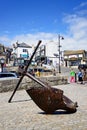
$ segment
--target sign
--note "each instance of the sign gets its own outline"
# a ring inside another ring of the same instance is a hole
[[[69,58],[77,58],[77,55],[70,55]]]

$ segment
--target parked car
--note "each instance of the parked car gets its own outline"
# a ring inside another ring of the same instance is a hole
[[[0,72],[0,79],[4,78],[8,79],[9,78],[18,78],[18,75],[16,73],[10,72]]]
[[[42,64],[42,66],[48,69],[49,70],[55,69],[54,68],[52,65]]]

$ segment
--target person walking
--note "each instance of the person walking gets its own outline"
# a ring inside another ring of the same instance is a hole
[[[70,72],[70,83],[74,83],[75,81],[75,70],[74,72],[73,67]]]
[[[82,85],[83,83],[83,73],[81,69],[79,69],[78,76],[78,80]]]
[[[56,72],[54,68],[53,71],[53,76],[56,76]]]

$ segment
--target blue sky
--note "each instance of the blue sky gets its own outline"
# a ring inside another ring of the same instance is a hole
[[[42,40],[43,43],[48,42],[51,44],[50,41],[54,41],[54,44],[58,42],[58,34],[59,34],[65,38],[63,39],[65,40],[61,41],[63,51],[64,50],[79,49],[83,49],[87,50],[87,4],[87,0],[0,0],[0,43],[4,44],[6,46],[10,46],[18,40],[20,42],[24,42],[30,45],[33,44],[35,44],[39,41],[37,40]]]

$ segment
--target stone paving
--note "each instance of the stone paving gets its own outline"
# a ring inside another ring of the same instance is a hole
[[[8,103],[8,101],[10,97],[12,94],[12,92],[0,93],[0,130],[87,130],[87,83],[84,85],[79,84],[75,83],[71,83],[73,84],[61,85],[55,86],[53,87],[60,88],[63,90],[64,90],[64,95],[71,99],[73,102],[77,101],[79,106],[77,109],[77,112],[72,114],[69,114],[64,111],[60,110],[57,111],[53,114],[46,114],[40,109],[36,105],[26,92],[25,90],[20,90],[16,92],[13,98],[11,103]]]

